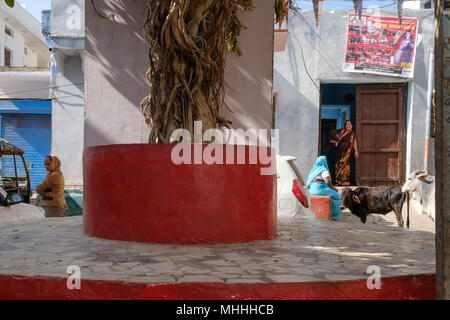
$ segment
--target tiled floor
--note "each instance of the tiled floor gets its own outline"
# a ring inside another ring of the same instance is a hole
[[[111,280],[158,283],[203,282],[236,283],[261,283],[327,281],[362,279],[368,277],[365,273],[370,265],[379,265],[382,276],[435,273],[434,223],[429,218],[412,211],[411,216],[411,230],[397,228],[394,214],[390,213],[376,224],[372,223],[361,224],[358,218],[345,211],[340,222],[313,220],[310,213],[299,215],[289,223],[278,226],[278,237],[274,240],[232,245],[164,245],[107,240],[86,236],[83,232],[82,217],[53,218],[39,220],[4,223],[0,225],[0,274],[35,276],[67,277],[66,269],[70,265],[78,265],[81,269],[81,277],[85,279]]]

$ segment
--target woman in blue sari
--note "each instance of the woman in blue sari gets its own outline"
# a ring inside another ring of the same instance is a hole
[[[341,205],[340,196],[336,188],[332,185],[326,157],[325,156],[321,156],[317,158],[317,159],[315,164],[310,172],[306,183],[309,188],[310,195],[315,195],[330,196],[332,203],[332,219],[336,220],[340,218],[342,213],[340,207]]]

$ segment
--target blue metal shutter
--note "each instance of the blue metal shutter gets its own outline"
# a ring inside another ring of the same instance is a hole
[[[27,114],[3,114],[1,120],[1,128],[2,138],[7,140],[21,149],[25,152],[24,156],[28,165],[31,161],[34,165],[30,170],[31,185],[34,192],[36,184],[41,183],[47,173],[43,163],[45,156],[49,154],[51,150],[51,115]],[[4,157],[2,160],[2,176],[15,176],[14,169],[14,160],[10,157]],[[25,176],[25,172],[20,157],[16,157],[19,176]]]

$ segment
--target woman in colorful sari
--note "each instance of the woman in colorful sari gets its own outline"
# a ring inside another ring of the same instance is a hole
[[[336,185],[343,186],[349,186],[350,184],[351,162],[353,155],[357,160],[359,156],[357,145],[356,136],[353,130],[353,126],[350,120],[346,120],[345,123],[344,128],[339,131],[339,141],[330,141],[336,144],[336,160],[335,165],[336,181]]]
[[[326,158],[325,156],[321,156],[317,158],[317,159],[315,164],[310,172],[306,183],[309,188],[310,195],[315,195],[330,196],[332,203],[332,219],[336,220],[340,218],[342,213],[340,207],[341,205],[340,196],[336,188],[332,185],[329,171]]]

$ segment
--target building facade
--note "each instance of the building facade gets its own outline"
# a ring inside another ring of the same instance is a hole
[[[280,154],[297,157],[296,164],[306,176],[314,163],[317,156],[323,154],[327,157],[334,181],[335,152],[330,143],[328,134],[331,129],[342,128],[345,120],[350,119],[356,131],[360,157],[352,167],[352,184],[365,185],[402,184],[409,173],[427,166],[430,173],[434,175],[434,138],[429,144],[428,158],[425,154],[427,115],[427,104],[432,93],[429,87],[434,45],[434,9],[404,9],[403,18],[418,18],[418,34],[415,49],[414,77],[409,78],[363,73],[344,72],[343,68],[347,47],[348,14],[355,12],[344,10],[323,10],[319,24],[316,28],[314,12],[310,10],[290,13],[286,51],[275,53],[274,62],[274,88],[277,92],[276,105],[276,128],[280,130]],[[397,17],[397,11],[382,11],[375,9],[364,9],[362,15]],[[370,118],[361,120],[362,112]]]
[[[150,93],[150,87],[145,75],[149,65],[148,44],[144,37],[142,28],[147,0],[128,1],[122,0],[113,2],[102,0],[95,2],[96,11],[90,1],[86,2],[86,105],[84,139],[85,147],[115,144],[147,143],[150,131],[139,109],[140,101]],[[222,106],[221,115],[232,122],[233,129],[270,129],[272,125],[273,51],[273,0],[258,0],[250,12],[239,11],[239,19],[247,28],[240,33],[239,42],[243,53],[240,57],[233,53],[228,53],[225,69],[225,102],[228,108]],[[259,52],[257,60],[250,52]],[[262,38],[254,34],[265,34]],[[243,134],[237,138],[245,138]],[[257,139],[257,135],[250,136]]]
[[[21,6],[17,5],[10,9],[2,0],[0,6],[0,136],[24,150],[31,178],[31,185],[33,189],[37,184],[41,182],[46,173],[43,163],[43,159],[51,150],[51,100],[49,94],[49,86],[51,73],[49,68],[50,56],[49,48],[41,32],[41,24]],[[2,158],[2,176],[14,176],[13,172],[14,168],[10,158]],[[19,167],[19,174],[23,173],[24,168]]]
[[[53,0],[50,16],[50,24],[49,37],[52,42],[52,49],[55,66],[52,70],[51,87],[51,94],[53,98],[52,107],[52,152],[61,159],[67,187],[76,186],[81,186],[83,181],[82,165],[84,121],[84,44],[85,30],[84,23],[85,1],[81,0]]]

